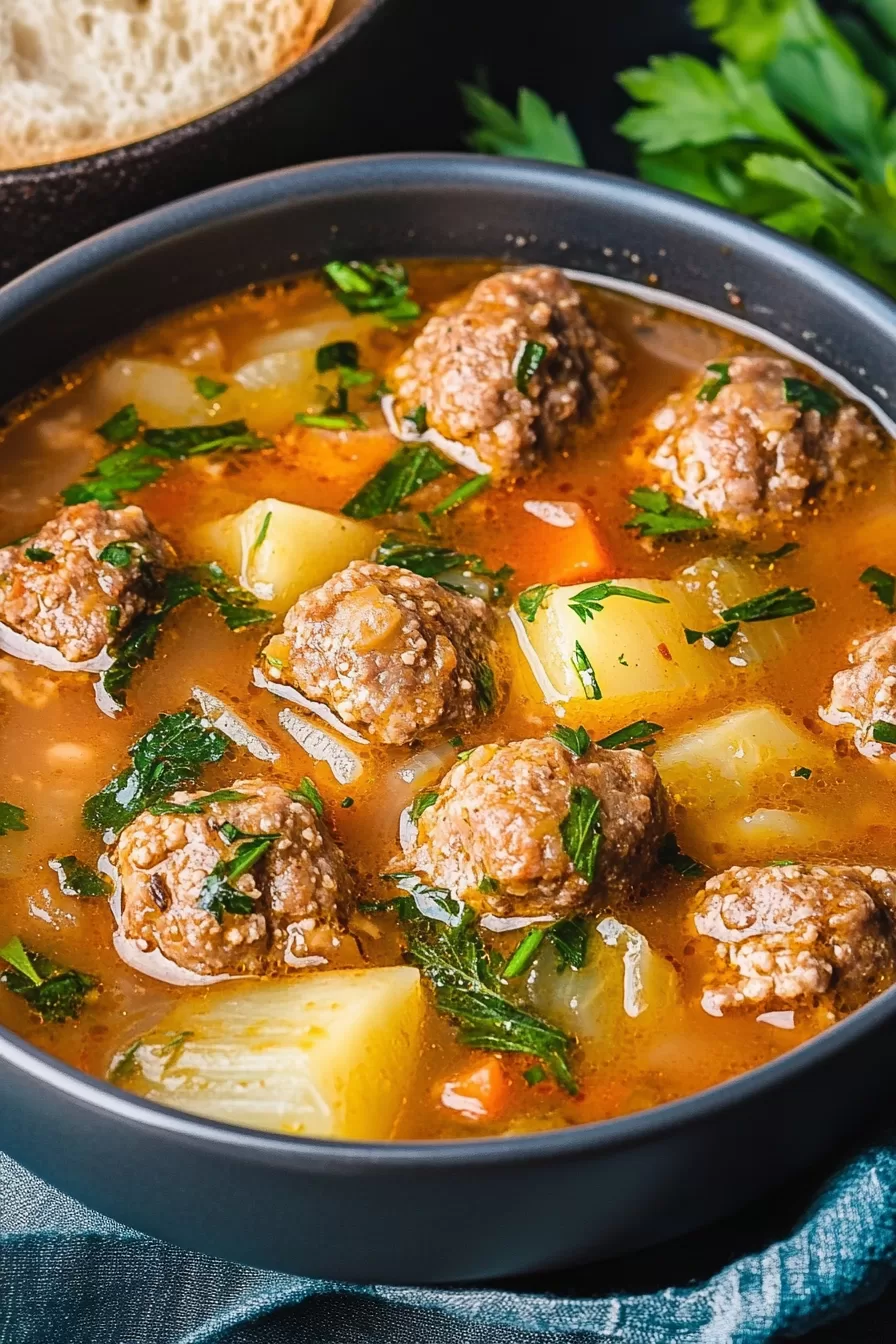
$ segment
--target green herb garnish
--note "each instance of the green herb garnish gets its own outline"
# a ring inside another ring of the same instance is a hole
[[[220,761],[228,748],[228,739],[187,709],[171,715],[161,715],[151,729],[130,749],[132,764],[84,804],[83,814],[85,825],[91,830],[119,832],[143,810],[166,799],[176,788],[195,783],[204,766]]]
[[[351,796],[346,796],[341,800],[340,807],[343,809],[348,809],[354,805],[354,800]]]
[[[294,417],[295,422],[302,426],[333,431],[348,430],[362,430],[367,428],[366,423],[361,416],[351,411],[346,411],[339,413],[297,413]]]
[[[212,872],[204,881],[197,904],[202,909],[209,911],[220,925],[225,914],[245,915],[252,913],[255,907],[254,898],[235,887],[233,883],[252,869],[267,852],[273,843],[280,838],[279,834],[267,834],[248,837],[239,845],[233,858],[219,860]],[[223,825],[219,830],[227,838]]]
[[[791,617],[814,610],[816,605],[806,588],[797,589],[782,587],[722,610],[720,614],[724,622],[756,622]]]
[[[53,552],[44,548],[32,546],[28,546],[24,551],[25,558],[30,562],[45,563],[54,559],[55,557]]]
[[[520,348],[515,363],[515,384],[518,391],[524,395],[528,394],[530,380],[538,370],[547,352],[547,347],[542,343],[527,339]]]
[[[453,897],[447,888],[435,887],[421,880],[413,873],[394,872],[381,874],[382,880],[398,887],[403,894],[384,903],[387,907],[394,908],[403,923],[419,918],[450,924],[459,924],[464,914],[464,906]]]
[[[534,1065],[528,1069],[524,1070],[522,1076],[528,1086],[534,1086],[546,1080],[547,1074],[544,1068],[540,1065]]]
[[[251,451],[271,446],[270,441],[248,429],[245,420],[240,419],[216,425],[191,426],[160,429],[145,429],[143,439],[149,449],[162,457],[177,461],[222,450]]]
[[[415,823],[418,822],[423,813],[431,807],[438,801],[439,795],[437,791],[430,790],[420,792],[416,795],[410,808],[409,815],[411,821]]]
[[[181,571],[168,571],[163,580],[155,606],[135,619],[121,639],[112,648],[113,662],[102,675],[101,684],[110,697],[119,704],[124,704],[126,692],[138,667],[154,657],[159,636],[166,617],[181,604],[200,595],[201,587],[191,576]]]
[[[242,801],[250,799],[255,796],[231,789],[224,788],[207,794],[188,803],[180,804],[172,802],[165,802],[146,809],[154,816],[172,815],[202,815],[210,804]]]
[[[583,968],[586,961],[590,935],[588,923],[582,917],[574,917],[557,922],[548,928],[548,937],[554,949],[557,963],[557,970],[561,972],[568,968],[579,970]]]
[[[660,862],[671,867],[680,875],[687,877],[696,877],[703,876],[706,871],[705,867],[692,858],[681,851],[674,833],[669,833],[664,839],[660,848],[659,855]]]
[[[500,889],[500,884],[496,879],[485,873],[479,881],[477,885],[478,891],[484,894],[496,894]]]
[[[417,434],[421,435],[425,433],[428,427],[427,418],[427,409],[424,404],[420,404],[413,410],[404,414],[403,419],[411,424]]]
[[[101,562],[109,564],[116,568],[126,568],[139,554],[139,550],[131,543],[114,541],[107,544],[99,553],[98,558]]]
[[[194,381],[194,385],[199,395],[205,399],[210,401],[214,400],[221,395],[227,390],[228,386],[227,382],[218,381],[207,376],[199,374]]]
[[[0,948],[0,958],[8,963],[8,969],[0,975],[0,984],[23,998],[44,1021],[58,1023],[78,1017],[83,1007],[85,996],[99,984],[94,977],[58,965],[48,958],[24,945],[17,935]]]
[[[108,896],[113,888],[110,880],[72,854],[50,861],[50,866],[56,872],[60,888],[64,895],[90,899]]]
[[[626,528],[637,529],[641,537],[648,537],[679,534],[692,531],[709,531],[715,526],[711,520],[671,498],[666,492],[648,487],[640,487],[631,492],[629,499],[637,511],[632,520],[625,524]]]
[[[273,516],[272,511],[268,510],[265,515],[260,528],[252,544],[251,550],[254,552],[260,548],[266,538]]]
[[[787,377],[783,380],[785,399],[788,403],[797,404],[804,413],[813,410],[823,416],[834,415],[840,407],[840,400],[823,387],[799,378]]]
[[[359,351],[356,343],[348,341],[339,341],[322,346],[316,351],[315,362],[317,372],[322,373],[342,368],[357,369],[359,361]]]
[[[25,810],[19,806],[4,802],[0,802],[0,837],[5,836],[9,831],[22,832],[28,829]]]
[[[551,735],[574,755],[581,758],[589,751],[591,744],[591,739],[586,729],[581,725],[575,729],[562,725],[556,725],[551,731]]]
[[[341,510],[344,515],[358,519],[367,519],[393,512],[403,500],[427,484],[454,468],[428,444],[408,444],[401,447]]]
[[[491,476],[487,474],[482,474],[473,477],[459,485],[433,507],[431,511],[432,516],[441,516],[467,502],[491,485]]]
[[[794,769],[792,772],[793,777],[808,780],[812,774],[812,769],[802,766]]]
[[[467,137],[469,147],[482,153],[551,161],[578,167],[585,166],[584,155],[567,118],[563,113],[555,114],[545,100],[527,87],[518,91],[516,114],[495,100],[480,86],[462,83],[459,87],[465,109],[476,127]]]
[[[889,573],[875,566],[868,566],[861,575],[859,581],[869,587],[871,591],[890,612],[896,611],[896,576]]]
[[[501,973],[501,979],[508,980],[520,977],[528,972],[546,936],[547,930],[545,924],[528,931],[509,957]]]
[[[540,608],[557,586],[556,584],[543,584],[532,586],[523,591],[517,598],[517,606],[524,619],[529,623],[533,623]]]
[[[728,647],[740,627],[737,621],[726,623],[705,631],[698,631],[684,627],[686,642],[691,645],[701,640],[709,640],[715,647],[724,648]]]
[[[729,362],[715,362],[706,365],[707,370],[716,374],[716,378],[705,381],[701,386],[696,395],[698,401],[713,402],[723,387],[730,384]]]
[[[799,543],[790,541],[784,543],[779,547],[773,551],[757,554],[756,559],[764,562],[770,564],[774,563],[786,557],[800,549]]]
[[[886,744],[896,744],[896,724],[887,721],[879,720],[873,723],[872,732],[872,736],[874,741]]]
[[[489,664],[483,661],[475,664],[472,669],[475,688],[475,695],[477,706],[481,713],[488,714],[495,708],[498,700],[496,682],[493,670]]]
[[[573,668],[577,672],[586,699],[598,701],[603,697],[591,662],[580,643],[576,641],[574,647],[574,652],[571,660]]]
[[[609,597],[622,597],[654,604],[669,604],[669,599],[644,591],[605,581],[582,589],[569,599],[568,606],[584,624],[603,609],[603,605]]]
[[[570,791],[569,812],[560,824],[560,832],[566,852],[572,863],[574,869],[590,883],[593,882],[602,838],[600,801],[589,787],[575,784]]]
[[[204,595],[215,605],[230,630],[237,631],[252,625],[269,622],[272,618],[271,612],[258,606],[254,595],[241,587],[218,563],[214,562],[193,571]],[[259,534],[263,541],[271,515],[268,514]]]
[[[295,801],[303,801],[309,804],[318,816],[323,816],[324,810],[323,800],[314,782],[307,776],[302,779],[297,789],[288,791],[291,798]]]
[[[596,745],[605,749],[633,748],[640,751],[656,744],[654,734],[663,733],[663,726],[643,719],[634,722],[616,731],[597,741]]]
[[[408,297],[409,283],[406,270],[399,262],[382,261],[373,265],[360,261],[331,261],[323,267],[324,281],[342,304],[353,314],[376,312],[392,323],[412,320],[420,315],[420,306]]]
[[[389,534],[381,542],[374,556],[375,563],[404,568],[424,577],[435,578],[450,588],[461,588],[460,582],[450,582],[450,577],[459,571],[493,580],[491,595],[493,601],[503,595],[505,583],[513,574],[513,570],[506,565],[495,571],[489,570],[481,556],[460,553],[448,548],[417,542],[404,542],[397,536]]]
[[[136,406],[132,403],[123,406],[101,425],[96,430],[97,434],[108,442],[117,445],[125,443],[135,438],[139,432],[141,423]]]

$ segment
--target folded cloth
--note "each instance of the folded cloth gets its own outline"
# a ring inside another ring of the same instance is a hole
[[[762,1251],[746,1254],[699,1283],[649,1292],[575,1296],[497,1288],[426,1289],[350,1285],[254,1269],[183,1250],[125,1228],[56,1192],[10,1159],[0,1155],[0,1336],[1,1344],[288,1344],[524,1344],[539,1335],[557,1344],[609,1341],[627,1344],[759,1344],[783,1333],[801,1334],[874,1298],[883,1290],[896,1268],[896,1143],[880,1142],[850,1160],[826,1185],[792,1232]],[[574,1273],[577,1285],[587,1284],[590,1270]]]

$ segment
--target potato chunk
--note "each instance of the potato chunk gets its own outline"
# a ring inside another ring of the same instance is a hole
[[[389,1139],[412,1080],[419,1048],[423,1003],[418,970],[408,966],[313,973],[284,979],[230,984],[213,989],[200,999],[182,999],[155,1032],[135,1049],[127,1086],[152,1100],[226,1123],[291,1134],[355,1140]]]
[[[276,611],[286,611],[300,594],[326,580],[353,560],[366,558],[376,546],[379,534],[372,526],[337,515],[269,498],[257,501],[240,513],[226,516],[206,525],[201,531],[201,544],[211,560],[217,560],[266,606]]]

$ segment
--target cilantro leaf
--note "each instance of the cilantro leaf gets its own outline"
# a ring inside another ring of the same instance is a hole
[[[568,603],[569,607],[584,623],[603,610],[603,603],[610,597],[617,596],[657,604],[669,604],[669,599],[641,590],[606,581],[588,587],[579,591],[570,598]]]
[[[220,860],[203,883],[197,905],[202,909],[209,911],[219,924],[223,923],[224,913],[239,915],[251,914],[255,907],[255,898],[232,885],[256,865],[279,837],[279,833],[244,837],[232,858]],[[235,839],[245,834],[232,828],[229,836],[222,825],[221,832],[228,839]]]
[[[419,820],[423,813],[431,807],[438,801],[439,795],[438,791],[432,790],[426,790],[418,793],[415,797],[411,806],[409,813],[410,820],[415,823]]]
[[[147,809],[153,816],[176,815],[199,815],[203,813],[208,805],[215,803],[242,801],[252,798],[257,795],[249,795],[237,790],[225,788],[205,794],[201,798],[182,804],[166,802],[155,805]]]
[[[718,376],[703,383],[696,394],[697,400],[709,402],[714,401],[723,387],[730,384],[729,362],[707,363],[706,368]]]
[[[194,385],[198,394],[206,400],[213,401],[228,389],[228,384],[200,374],[194,379]]]
[[[102,675],[102,687],[117,704],[124,704],[126,692],[138,667],[154,657],[159,636],[165,619],[175,608],[200,595],[201,586],[183,571],[168,571],[160,588],[155,606],[135,619],[122,638],[112,646],[113,662]]]
[[[424,577],[434,578],[451,588],[464,588],[460,581],[464,573],[494,580],[490,596],[492,602],[503,595],[505,582],[512,576],[513,570],[507,565],[496,571],[489,570],[481,556],[456,552],[450,548],[417,542],[405,542],[393,534],[389,534],[381,542],[374,557],[376,563],[404,568]]]
[[[655,744],[654,734],[662,733],[664,728],[660,725],[643,719],[634,722],[620,729],[597,741],[596,745],[605,749],[632,748],[642,750]]]
[[[724,622],[755,622],[791,617],[814,610],[816,605],[806,588],[795,589],[788,587],[782,587],[722,610],[720,614]]]
[[[517,599],[517,606],[524,619],[529,623],[533,623],[540,608],[558,585],[549,583],[532,586],[520,593]]]
[[[118,445],[127,442],[136,437],[139,432],[141,422],[136,407],[132,402],[123,406],[97,428],[97,434],[110,443]]]
[[[558,972],[569,968],[580,971],[586,963],[589,940],[589,926],[584,918],[576,916],[558,922],[548,928],[547,935],[554,948]]]
[[[271,612],[258,606],[253,594],[244,589],[215,561],[194,571],[196,582],[201,585],[201,591],[216,607],[230,630],[237,631],[249,626],[269,622],[272,618]],[[271,517],[268,512],[253,546],[259,546],[264,539]]]
[[[823,416],[834,415],[841,406],[839,399],[826,389],[818,385],[799,378],[788,377],[783,380],[785,399],[788,403],[797,404],[803,412],[814,410]]]
[[[357,344],[349,341],[338,341],[319,347],[316,352],[315,363],[317,372],[322,373],[341,368],[357,369],[359,362],[359,352]]]
[[[110,880],[73,855],[68,855],[50,861],[49,866],[56,872],[60,888],[64,895],[90,899],[109,896],[113,887]]]
[[[403,445],[356,494],[341,509],[342,514],[357,519],[367,519],[393,512],[406,497],[413,494],[424,485],[453,470],[453,466],[427,443]]]
[[[219,424],[143,430],[143,439],[148,448],[157,455],[172,460],[181,460],[222,450],[237,450],[250,451],[270,446],[270,441],[249,430],[245,421],[241,419]]]
[[[705,631],[699,631],[684,627],[685,640],[690,646],[701,640],[707,640],[716,647],[725,648],[729,646],[734,636],[738,631],[740,624],[736,621],[732,621]]]
[[[28,829],[25,810],[19,806],[5,802],[0,802],[0,837],[4,836],[11,831],[22,832]]]
[[[569,812],[560,824],[560,832],[566,852],[575,870],[589,882],[593,882],[602,838],[600,801],[589,787],[575,784],[570,791]]]
[[[313,781],[307,776],[302,779],[298,789],[289,791],[291,797],[296,801],[303,801],[309,804],[318,816],[322,816],[324,812],[324,803],[319,791]]]
[[[51,561],[55,558],[53,552],[44,548],[33,546],[27,546],[24,551],[24,558],[31,562],[44,563]]]
[[[464,107],[476,127],[467,137],[469,147],[481,153],[536,159],[579,167],[587,166],[582,150],[565,114],[553,112],[545,100],[531,90],[522,87],[518,92],[516,115],[476,85],[462,83],[459,87]]]
[[[896,576],[875,566],[868,566],[861,575],[859,581],[868,586],[870,590],[891,613],[896,609]]]
[[[558,724],[551,731],[551,735],[574,755],[578,757],[585,756],[592,745],[590,736],[582,724],[578,728],[573,729],[567,726]]]
[[[0,958],[7,963],[7,968],[0,976],[0,983],[24,999],[32,1010],[47,1022],[60,1023],[80,1015],[86,995],[97,986],[98,982],[94,977],[58,965],[48,958],[24,945],[17,935],[0,948]]]
[[[674,500],[664,491],[648,487],[638,487],[630,493],[629,501],[638,510],[632,520],[625,524],[626,528],[637,529],[641,537],[681,534],[690,531],[708,531],[713,529],[713,522],[694,510]]]
[[[91,830],[119,832],[143,810],[166,799],[174,790],[197,780],[204,766],[220,761],[228,748],[228,739],[187,709],[171,715],[161,715],[151,729],[130,748],[131,765],[85,803],[83,813],[85,825]]]

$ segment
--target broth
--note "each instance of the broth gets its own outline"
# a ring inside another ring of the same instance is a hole
[[[414,794],[396,773],[416,748],[365,748],[363,774],[348,787],[337,784],[327,764],[313,760],[284,732],[277,717],[285,704],[250,682],[263,627],[231,632],[211,606],[188,602],[167,617],[155,657],[137,671],[122,715],[102,717],[88,676],[55,673],[0,655],[1,796],[26,810],[29,830],[0,839],[3,898],[0,944],[15,935],[58,962],[97,977],[101,987],[74,1022],[43,1023],[15,993],[0,991],[0,1022],[54,1055],[102,1078],[125,1046],[160,1023],[174,1003],[211,992],[168,985],[126,967],[112,946],[113,921],[106,902],[63,896],[49,859],[70,853],[93,865],[104,847],[81,823],[81,805],[125,765],[129,748],[159,717],[185,706],[197,686],[225,701],[281,755],[260,767],[237,750],[202,773],[201,788],[218,789],[255,772],[292,787],[307,775],[321,792],[331,829],[359,875],[363,897],[385,895],[376,875],[395,867],[399,814]],[[719,807],[715,782],[694,777],[685,793],[673,790],[679,843],[707,869],[790,858],[896,866],[892,765],[862,758],[816,714],[852,641],[881,625],[882,610],[856,580],[868,565],[896,568],[896,480],[892,460],[883,457],[872,484],[837,502],[822,501],[789,523],[764,525],[748,542],[751,556],[798,540],[799,550],[759,568],[764,586],[808,587],[817,604],[813,614],[787,622],[783,651],[760,667],[733,668],[724,649],[714,651],[725,674],[706,694],[656,712],[649,698],[620,710],[611,700],[546,704],[506,628],[501,637],[514,673],[510,694],[497,713],[461,730],[465,751],[479,743],[542,737],[559,722],[602,736],[639,717],[663,719],[660,752],[684,733],[739,708],[769,703],[814,743],[821,761],[806,779],[795,777],[791,759],[771,766],[755,793]],[[602,905],[594,912],[634,926],[675,973],[678,990],[674,1009],[615,1020],[612,1032],[574,1050],[575,1097],[550,1080],[526,1082],[532,1059],[504,1055],[508,1097],[498,1117],[473,1120],[441,1104],[441,1085],[484,1057],[459,1043],[454,1026],[427,1000],[420,1065],[394,1133],[403,1138],[459,1138],[562,1126],[619,1115],[692,1093],[769,1060],[820,1030],[854,1003],[827,997],[795,1013],[792,1026],[744,1011],[713,1017],[701,1008],[701,986],[714,950],[710,940],[697,938],[686,914],[705,878],[682,876],[663,866],[640,899]],[[746,345],[727,331],[633,299],[582,288],[583,298],[621,351],[625,378],[608,415],[576,425],[538,472],[514,485],[495,484],[438,520],[438,544],[482,556],[489,569],[510,565],[509,596],[554,578],[559,530],[525,507],[533,500],[579,505],[611,549],[614,576],[665,580],[706,555],[741,555],[746,542],[701,534],[647,545],[631,527],[630,490],[653,481],[631,445],[639,426],[665,396],[686,384],[708,362],[726,360]],[[117,361],[148,361],[228,380],[260,342],[309,322],[346,322],[346,312],[314,276],[251,290],[144,329],[11,411],[0,457],[0,537],[22,537],[58,511],[58,492],[93,463],[78,429],[95,426],[117,408],[102,381]],[[335,432],[290,424],[296,405],[276,393],[240,393],[239,413],[275,443],[259,452],[202,456],[169,465],[160,479],[130,494],[187,564],[211,559],[201,541],[203,525],[267,497],[338,512],[396,449],[378,406],[360,389],[368,430]],[[426,311],[497,269],[486,263],[410,262],[413,295]],[[400,963],[403,931],[391,912],[372,912],[357,935],[370,965]],[[370,324],[362,334],[363,366],[384,377],[410,339],[409,329]],[[791,831],[753,840],[742,818],[766,811],[797,817]],[[442,478],[414,495],[406,526],[448,493]],[[210,423],[234,418],[225,392],[203,412]],[[490,940],[506,955],[521,935],[496,934]]]

